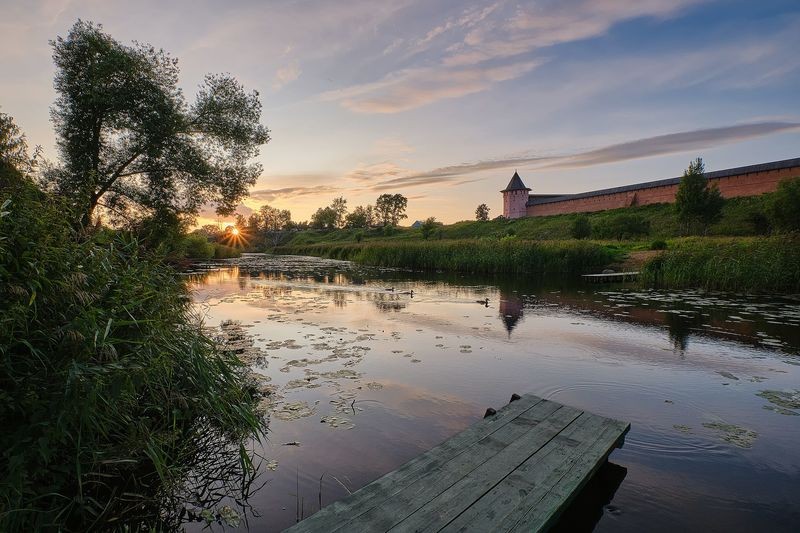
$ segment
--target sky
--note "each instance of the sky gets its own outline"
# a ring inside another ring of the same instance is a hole
[[[678,176],[693,158],[702,156],[709,171],[800,156],[800,3],[796,0],[549,0],[545,1],[323,0],[222,1],[0,0],[0,110],[14,117],[32,144],[41,145],[47,157],[57,158],[49,110],[55,98],[50,40],[65,35],[77,19],[94,21],[121,42],[148,42],[179,59],[182,87],[190,100],[206,73],[228,72],[261,95],[264,122],[273,136],[257,158],[265,170],[239,210],[245,215],[264,204],[291,210],[295,220],[303,220],[338,196],[346,197],[349,206],[372,204],[380,193],[399,193],[408,197],[408,223],[431,216],[448,223],[473,218],[477,204],[487,203],[492,217],[502,213],[501,193],[516,169],[534,194],[572,193]],[[210,209],[199,222],[215,219]]]

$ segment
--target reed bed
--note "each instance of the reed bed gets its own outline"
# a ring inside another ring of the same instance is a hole
[[[418,270],[453,271],[476,273],[505,273],[512,274],[535,273],[581,273],[601,268],[618,260],[621,254],[618,250],[597,243],[580,241],[529,241],[505,238],[499,239],[440,240],[430,241],[373,241],[361,243],[334,243],[298,246],[284,246],[276,249],[277,253],[308,255],[347,260],[379,266],[408,268]]]
[[[174,271],[142,249],[132,237],[107,231],[88,236],[74,233],[64,214],[67,207],[13,170],[0,166],[0,392],[0,531],[170,530],[176,528],[188,510],[185,504],[202,507],[227,485],[244,488],[252,480],[251,455],[244,447],[264,429],[256,406],[258,395],[244,364],[234,353],[223,351],[203,332],[184,285]]]
[[[642,283],[648,286],[671,288],[693,287],[714,290],[757,292],[783,292],[800,293],[800,235],[792,234],[767,237],[737,238],[694,238],[678,239],[670,242],[670,248],[643,265],[641,276]]]

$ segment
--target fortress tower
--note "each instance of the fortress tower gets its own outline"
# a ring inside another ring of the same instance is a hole
[[[525,186],[517,172],[516,171],[505,189],[500,191],[503,195],[503,217],[510,219],[514,219],[527,216],[527,204],[529,197],[529,193],[531,189]]]

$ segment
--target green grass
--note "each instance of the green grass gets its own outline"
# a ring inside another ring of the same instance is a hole
[[[323,243],[300,246],[278,247],[275,252],[317,256],[349,260],[372,265],[409,268],[419,270],[438,270],[477,273],[580,273],[603,267],[620,259],[623,254],[617,247],[586,241],[527,241],[516,238],[498,239],[475,239],[416,241],[399,239],[356,243]]]
[[[709,289],[735,291],[782,292],[800,293],[800,235],[779,235],[769,237],[709,238],[700,237],[677,239],[670,241],[668,250],[647,262],[642,269],[641,281],[644,285],[669,288],[695,287]]]

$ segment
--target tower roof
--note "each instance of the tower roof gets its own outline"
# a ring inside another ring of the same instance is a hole
[[[525,190],[530,191],[531,189],[525,186],[516,170],[510,181],[505,189],[499,192],[506,192],[518,190]]]

